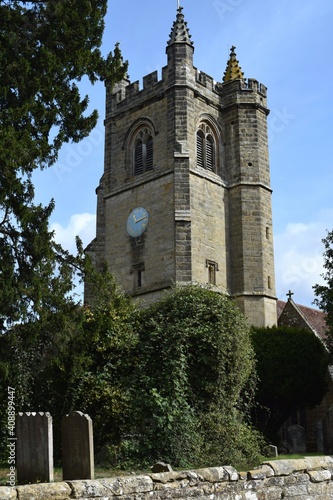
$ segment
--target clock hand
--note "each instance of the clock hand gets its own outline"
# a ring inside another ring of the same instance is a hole
[[[147,215],[142,216],[141,218],[137,219],[135,219],[135,222],[138,222],[147,218]]]

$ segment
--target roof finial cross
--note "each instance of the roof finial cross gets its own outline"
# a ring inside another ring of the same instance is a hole
[[[181,9],[180,8],[180,0],[177,0],[177,10]]]
[[[286,294],[289,300],[291,300],[293,294],[294,296],[294,293],[289,290],[290,291]]]

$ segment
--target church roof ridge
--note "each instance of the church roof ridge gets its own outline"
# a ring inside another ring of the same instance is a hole
[[[297,313],[316,335],[322,340],[326,338],[328,327],[326,322],[326,318],[327,314],[325,312],[315,308],[296,303],[290,296],[287,302],[280,300],[277,301],[277,310],[278,320],[279,320],[287,306],[289,304]]]
[[[187,26],[187,22],[185,21],[183,11],[182,13],[183,7],[179,6],[177,10],[177,15],[176,19],[173,24],[168,43],[169,46],[175,43],[186,43],[192,46],[194,45],[190,35],[189,30]]]
[[[229,59],[227,63],[227,67],[224,73],[223,82],[227,82],[238,79],[244,79],[244,74],[242,71],[240,65],[239,67],[239,62],[236,57],[235,46],[232,46],[230,50],[230,54]]]

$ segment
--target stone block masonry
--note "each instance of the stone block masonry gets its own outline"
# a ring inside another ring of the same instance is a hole
[[[266,461],[257,468],[246,472],[238,472],[232,467],[228,466],[182,471],[123,476],[96,480],[78,480],[47,484],[45,483],[12,487],[0,487],[0,500],[68,500],[72,499],[109,500],[113,499],[124,500],[161,500],[175,498],[187,500],[194,497],[200,500],[274,500],[281,499],[306,500],[326,500],[333,499],[333,457],[329,456],[309,457],[297,460]]]
[[[216,291],[229,295],[243,312],[249,325],[271,326],[277,323],[276,306],[271,197],[267,123],[267,88],[253,78],[245,79],[232,46],[224,79],[219,82],[194,66],[194,45],[181,8],[179,7],[166,49],[167,65],[162,68],[160,80],[156,71],[143,76],[143,87],[136,81],[132,83],[126,78],[112,87],[106,85],[105,152],[104,172],[98,185],[96,237],[85,249],[96,265],[106,261],[110,273],[114,275],[125,292],[135,298],[144,306],[156,301],[175,284],[182,285],[194,283],[213,286]],[[130,211],[137,207],[144,207],[149,215],[149,224],[139,243],[126,230],[126,221]],[[88,283],[84,290],[86,303],[94,303]]]

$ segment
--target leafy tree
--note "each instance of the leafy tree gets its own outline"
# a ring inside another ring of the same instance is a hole
[[[327,315],[326,320],[328,328],[326,343],[330,353],[330,360],[332,363],[333,357],[333,230],[327,233],[326,238],[322,240],[324,247],[324,251],[323,255],[324,259],[324,267],[325,271],[322,275],[326,283],[325,285],[320,285],[316,284],[313,288],[316,296],[314,303],[324,311]]]
[[[88,135],[97,122],[97,111],[86,114],[89,102],[88,96],[81,98],[78,86],[79,81],[86,77],[93,85],[98,79],[107,81],[111,86],[123,76],[126,70],[118,47],[104,59],[101,54],[100,48],[104,26],[103,20],[106,12],[107,0],[31,0],[0,0],[0,241],[0,328],[4,329],[8,321],[15,321],[28,314],[40,294],[41,273],[37,282],[35,275],[35,269],[44,265],[49,258],[62,260],[67,257],[53,243],[52,235],[48,229],[48,221],[54,205],[53,200],[45,207],[34,204],[34,189],[31,177],[35,169],[51,166],[56,161],[59,150],[63,144],[70,141],[77,142]]]
[[[254,357],[247,326],[240,312],[229,299],[212,291],[193,286],[178,289],[147,309],[140,311],[138,323],[139,341],[136,356],[133,361],[136,365],[136,377],[132,393],[131,429],[126,439],[122,441],[120,450],[129,461],[148,464],[158,459],[170,461],[174,466],[200,465],[212,463],[240,462],[259,454],[258,437],[247,424],[246,413],[250,406],[250,396],[254,383]]]
[[[35,300],[33,308],[25,319],[7,328],[0,336],[0,389],[2,397],[0,401],[0,418],[5,430],[6,412],[6,396],[8,385],[15,388],[16,411],[51,411],[55,417],[63,412],[68,405],[70,389],[74,371],[76,376],[80,376],[79,358],[75,354],[70,358],[72,352],[76,353],[74,349],[82,319],[82,308],[78,305],[75,297],[72,293],[74,269],[84,270],[82,247],[77,257],[68,256],[60,264],[53,258],[43,258],[30,277],[32,286],[36,285],[31,295]]]
[[[7,360],[0,355],[0,371],[5,376],[0,383],[1,390],[5,393],[8,385],[16,387],[16,403],[18,411],[49,411],[53,417],[55,457],[60,460],[60,423],[62,418],[72,410],[79,410],[89,414],[94,423],[94,439],[96,453],[105,441],[118,443],[128,414],[129,389],[133,372],[131,354],[136,344],[136,336],[131,323],[134,306],[129,298],[120,290],[113,277],[106,272],[95,274],[87,263],[90,284],[96,293],[96,303],[91,307],[82,307],[67,299],[60,308],[52,307],[44,308],[42,318],[15,326],[0,337],[0,346],[6,354]]]
[[[257,361],[257,370],[259,381],[255,399],[257,403],[256,422],[259,427],[272,442],[277,442],[279,429],[285,420],[295,411],[312,407],[320,403],[327,389],[327,384],[326,380],[328,363],[327,353],[321,341],[310,331],[296,328],[282,327],[273,327],[269,328],[252,328],[251,335]]]
[[[131,298],[123,292],[112,275],[105,268],[99,273],[93,272],[90,276],[89,284],[95,300],[91,306],[84,309],[84,321],[82,325],[82,338],[81,349],[89,358],[89,362],[86,366],[83,375],[76,378],[77,389],[72,404],[86,412],[93,418],[94,424],[95,451],[99,453],[105,443],[112,443],[115,451],[120,442],[122,434],[127,432],[130,419],[130,399],[134,378],[135,360],[138,337],[136,330],[136,307]],[[103,449],[104,453],[108,457],[107,449]],[[114,453],[113,460],[117,459]]]

